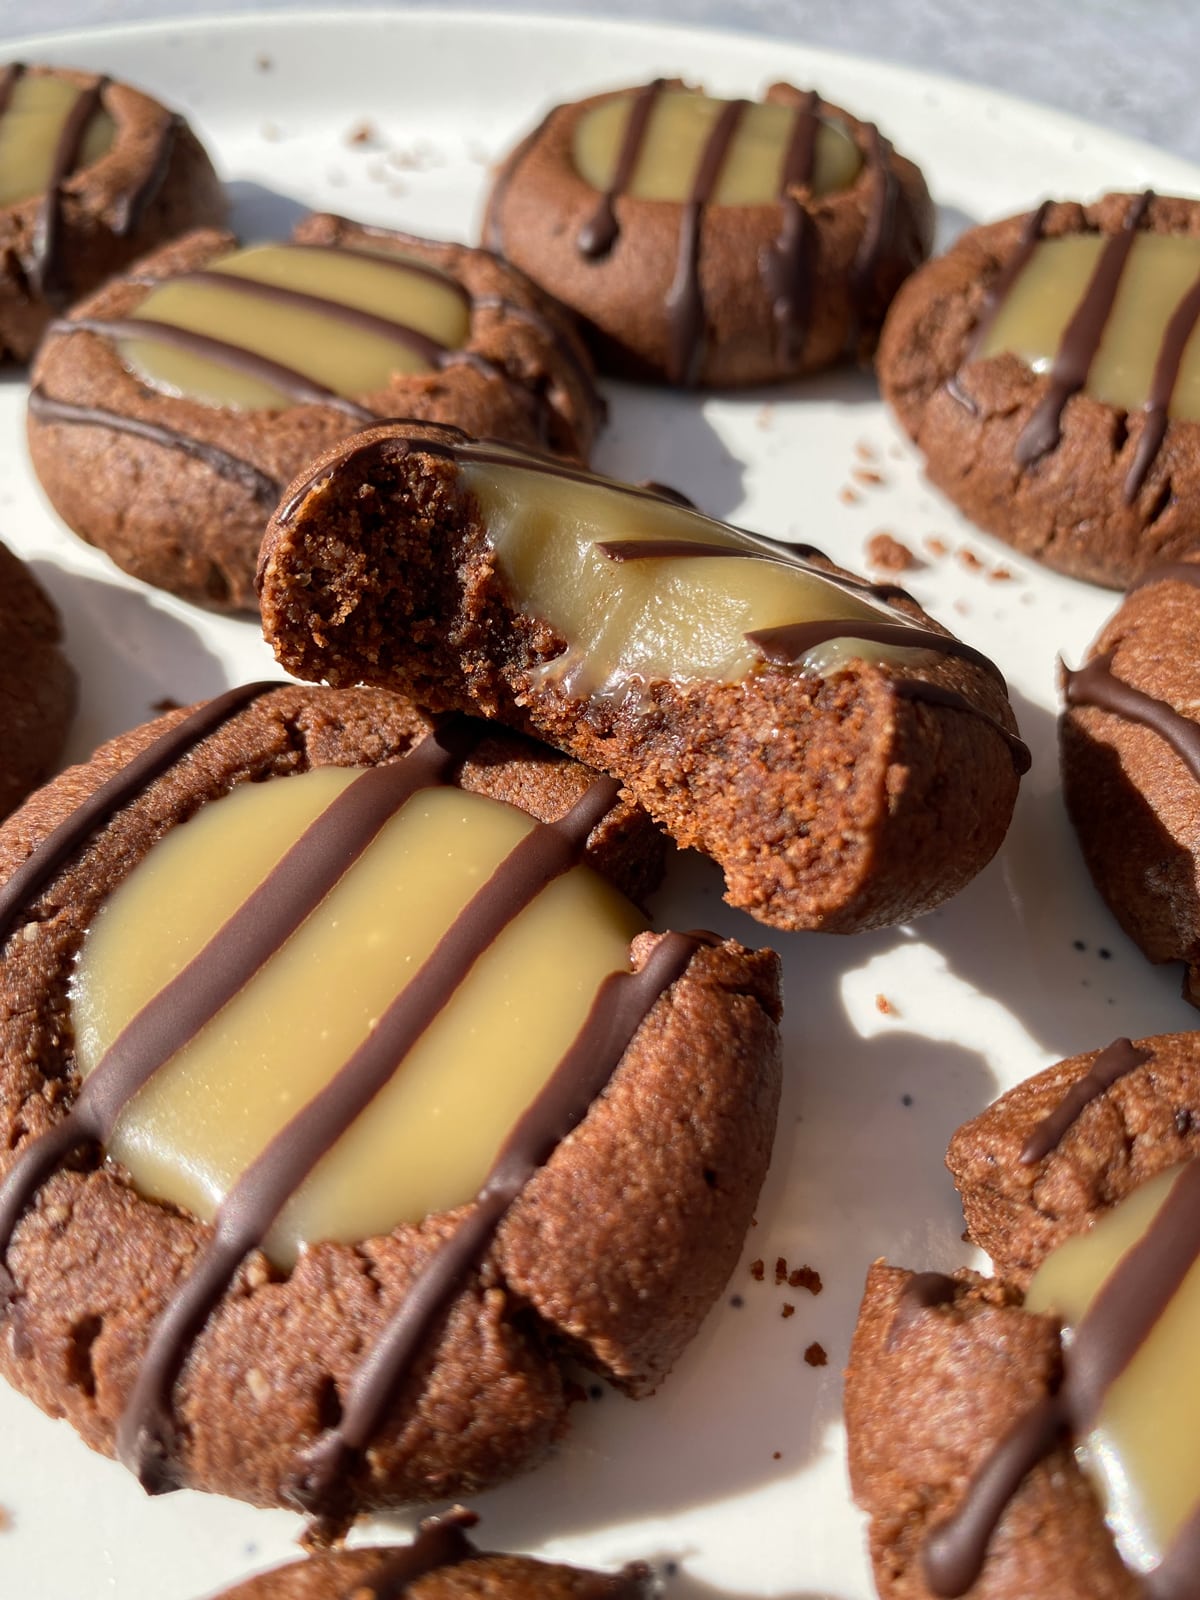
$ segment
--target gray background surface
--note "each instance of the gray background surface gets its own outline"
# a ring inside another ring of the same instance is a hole
[[[968,79],[1048,104],[1200,161],[1200,5],[1190,0],[974,0],[756,0],[475,0],[476,9],[599,16],[739,29],[857,53]],[[340,0],[336,7],[295,0],[262,0],[240,5],[223,0],[56,0],[40,7],[23,0],[0,0],[0,37],[7,41],[35,32],[145,20],[290,9],[379,10],[370,0]],[[439,9],[438,0],[411,0],[420,9]]]

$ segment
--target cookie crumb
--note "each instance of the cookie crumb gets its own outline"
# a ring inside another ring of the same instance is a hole
[[[862,497],[853,487],[845,484],[839,492],[839,498],[845,505],[853,505],[859,503]]]
[[[268,122],[262,124],[260,128],[260,135],[263,140],[269,142],[277,142],[281,137],[281,133],[279,127],[273,123]]]
[[[880,530],[869,538],[865,546],[867,562],[871,567],[890,572],[898,572],[912,570],[922,564],[909,547],[885,530]]]
[[[821,1343],[813,1341],[804,1351],[804,1359],[807,1364],[814,1368],[826,1366],[828,1361],[827,1353]]]
[[[886,481],[883,475],[875,469],[861,466],[856,466],[851,469],[851,475],[856,482],[867,487],[873,487],[882,486]]]
[[[925,549],[936,558],[946,555],[949,547],[944,539],[935,535],[930,535],[923,540]]]
[[[789,1274],[787,1280],[789,1287],[806,1289],[815,1296],[822,1292],[823,1284],[820,1274],[810,1266],[806,1265],[794,1270]]]
[[[983,569],[984,563],[980,557],[967,547],[961,547],[957,552],[958,561],[970,571],[977,571]]]
[[[886,1016],[893,1014],[893,1008],[892,1004],[884,994],[880,993],[875,996],[875,1004],[877,1011]]]
[[[781,1256],[776,1258],[775,1269],[775,1284],[779,1285],[786,1281],[788,1277],[788,1265],[785,1257]]]
[[[761,431],[768,431],[774,424],[774,407],[769,402],[761,406],[756,415],[755,422],[757,428]]]
[[[256,57],[255,64],[257,69],[264,72],[272,70],[274,66],[273,59],[268,55],[264,54],[260,54]]]
[[[752,1262],[749,1269],[752,1277],[757,1281],[763,1281],[764,1275],[764,1261],[760,1258]]]
[[[774,1451],[772,1455],[772,1460],[780,1460],[783,1454],[779,1451]]]
[[[791,1303],[785,1302],[782,1307],[781,1313],[782,1319],[787,1319],[794,1315],[796,1307]]]
[[[375,145],[379,142],[375,127],[370,120],[364,119],[349,130],[345,137],[345,141],[348,145],[355,146]]]
[[[13,1519],[11,1514],[6,1507],[0,1505],[0,1534],[10,1530],[13,1524]]]
[[[183,703],[170,696],[165,696],[151,704],[150,709],[157,713],[163,713],[181,708]]]
[[[1011,581],[1013,577],[1011,570],[1003,566],[997,566],[989,572],[988,577],[989,581],[996,582]]]
[[[859,459],[865,462],[874,462],[877,458],[877,452],[870,442],[863,438],[855,442],[854,450]]]

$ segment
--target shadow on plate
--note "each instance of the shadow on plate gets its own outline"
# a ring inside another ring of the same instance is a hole
[[[281,239],[289,237],[295,224],[310,212],[311,207],[291,197],[249,180],[236,180],[225,185],[230,207],[229,228],[243,241],[249,243],[267,239]]]

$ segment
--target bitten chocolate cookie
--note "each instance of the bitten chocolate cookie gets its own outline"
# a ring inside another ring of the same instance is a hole
[[[519,1556],[478,1551],[465,1532],[477,1519],[462,1510],[425,1521],[410,1546],[360,1549],[322,1553],[268,1572],[221,1594],[216,1600],[402,1600],[546,1600],[651,1600],[656,1591],[649,1569],[637,1562],[612,1575]]]
[[[619,373],[681,385],[742,386],[793,377],[873,351],[885,310],[901,282],[930,252],[934,211],[922,176],[874,127],[815,95],[779,83],[768,89],[762,103],[717,100],[672,80],[655,82],[557,107],[502,163],[488,203],[483,239],[580,314],[602,364]]]
[[[6,816],[27,794],[51,774],[59,759],[76,700],[76,678],[62,651],[61,623],[54,605],[23,562],[0,543],[0,818]]]
[[[1134,587],[1100,634],[1081,670],[1064,672],[1065,708],[1059,725],[1064,798],[1094,882],[1123,927],[1152,962],[1185,962],[1184,997],[1200,1006],[1200,636],[1200,554],[1194,561],[1154,565]]]
[[[226,210],[223,192],[205,152],[183,118],[137,90],[104,77],[71,69],[11,64],[0,69],[0,356],[25,361],[32,355],[51,316],[151,249],[189,229],[222,223]]]
[[[582,1360],[634,1396],[654,1389],[698,1326],[734,1265],[768,1159],[779,1084],[777,960],[705,934],[654,934],[611,881],[641,891],[658,863],[654,834],[612,781],[469,718],[430,722],[388,693],[255,684],[126,734],[40,792],[0,832],[0,989],[0,1371],[97,1450],[118,1454],[153,1492],[184,1485],[305,1509],[332,1536],[360,1509],[470,1493],[536,1462],[564,1429],[569,1403],[561,1360]]]
[[[723,866],[729,900],[774,926],[845,932],[908,918],[958,889],[990,858],[1005,832],[1027,754],[1018,741],[1002,678],[993,664],[934,624],[903,591],[854,579],[814,552],[750,537],[654,493],[441,430],[398,422],[363,434],[327,456],[293,486],[264,540],[261,595],[265,633],[288,670],[304,678],[386,683],[437,709],[469,709],[529,731],[619,778],[680,845],[701,848]]]
[[[1046,202],[1035,212],[974,229],[907,282],[888,316],[876,363],[885,396],[926,458],[928,477],[978,525],[1059,571],[1100,584],[1123,588],[1155,560],[1174,559],[1196,544],[1200,505],[1200,341],[1191,338],[1200,310],[1200,201],[1145,195],[1110,194],[1091,205]]]
[[[992,1254],[997,1276],[910,1274],[879,1264],[872,1270],[851,1357],[846,1399],[853,1492],[872,1516],[871,1553],[881,1596],[967,1596],[977,1600],[1193,1600],[1200,1561],[1200,1386],[1192,1359],[1200,1286],[1200,1035],[1176,1034],[1114,1044],[1061,1063],[1021,1085],[956,1134],[947,1157],[963,1198],[970,1238]]]
[[[586,457],[602,413],[587,355],[567,317],[518,272],[486,253],[317,215],[298,224],[291,242],[238,250],[230,234],[198,232],[150,258],[51,328],[33,371],[28,435],[34,467],[63,520],[134,576],[198,602],[222,609],[252,609],[255,561],[267,518],[284,485],[317,453],[380,416],[407,415],[450,422],[474,433]]]

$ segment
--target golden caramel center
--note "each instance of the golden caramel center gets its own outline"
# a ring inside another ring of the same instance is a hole
[[[679,202],[689,199],[708,145],[726,101],[686,90],[664,90],[657,96],[632,174],[621,191],[636,198]],[[781,197],[785,159],[801,112],[797,108],[773,103],[752,103],[744,108],[712,193],[712,202],[724,205],[771,204]],[[613,186],[635,96],[628,94],[615,97],[585,113],[577,122],[571,155],[577,172],[601,193]],[[811,192],[817,196],[849,187],[862,167],[861,154],[845,129],[827,118],[818,118]]]
[[[1196,1328],[1200,1326],[1200,1266],[1194,1266],[1145,1341],[1106,1395],[1095,1429],[1077,1444],[1083,1465],[1097,1485],[1124,1561],[1137,1572],[1147,1572],[1156,1566],[1200,1500],[1200,1370],[1195,1359]],[[1025,1305],[1033,1311],[1052,1311],[1065,1321],[1069,1361],[1070,1336],[1125,1253],[1145,1235],[1180,1173],[1175,1168],[1144,1185],[1098,1221],[1091,1230],[1066,1242],[1046,1260],[1032,1283]]]
[[[197,341],[169,343],[154,334],[119,341],[120,356],[136,374],[159,389],[209,405],[248,410],[281,408],[296,402],[286,375],[314,384],[349,400],[383,390],[395,375],[432,371],[439,352],[461,349],[469,335],[470,301],[458,284],[447,276],[401,257],[316,246],[269,244],[242,250],[216,261],[202,274],[186,274],[152,289],[133,314],[135,319],[162,323],[227,347],[216,350]],[[246,360],[247,355],[278,364],[285,374],[279,379]]]
[[[1084,393],[1129,412],[1147,404],[1152,377],[1173,311],[1200,275],[1200,238],[1138,233],[1134,238],[1098,348],[1088,370]],[[982,358],[1011,352],[1041,373],[1051,368],[1068,324],[1082,300],[1107,240],[1098,234],[1082,234],[1039,242],[993,319],[978,353]],[[1194,331],[1186,345],[1167,409],[1172,418],[1200,421],[1200,331]]]
[[[893,614],[734,529],[688,509],[599,478],[576,478],[506,465],[462,463],[461,483],[477,501],[504,580],[517,609],[546,623],[567,642],[567,650],[541,670],[573,693],[623,694],[632,683],[671,679],[739,682],[763,660],[746,633],[805,621],[844,620],[846,634],[807,652],[802,664],[811,671],[829,672],[850,660],[911,659],[913,650],[854,640],[854,622],[896,620]],[[672,556],[614,560],[598,547],[607,541],[666,541],[735,552],[725,556]]]
[[[225,1006],[153,1076],[122,1112],[107,1154],[128,1169],[138,1190],[210,1220],[238,1177],[318,1091],[333,1079],[406,987],[493,872],[536,824],[513,807],[447,787],[420,790],[401,807],[302,925]],[[272,1260],[288,1267],[305,1245],[322,1240],[356,1242],[464,1203],[477,1192],[506,1136],[580,1030],[604,977],[628,969],[628,941],[646,925],[630,904],[592,870],[581,865],[553,880],[460,977],[451,998],[370,1105],[294,1194],[265,1242]],[[361,775],[353,769],[321,768],[301,776],[243,785],[169,832],[106,902],[83,943],[71,999],[81,1071],[91,1073],[129,1021],[204,949],[316,819]]]
[[[0,206],[8,206],[45,192],[51,184],[59,142],[76,101],[86,91],[60,77],[29,74],[21,76],[14,85],[0,123]],[[107,153],[116,130],[108,112],[98,108],[88,122],[73,170],[85,168]]]

